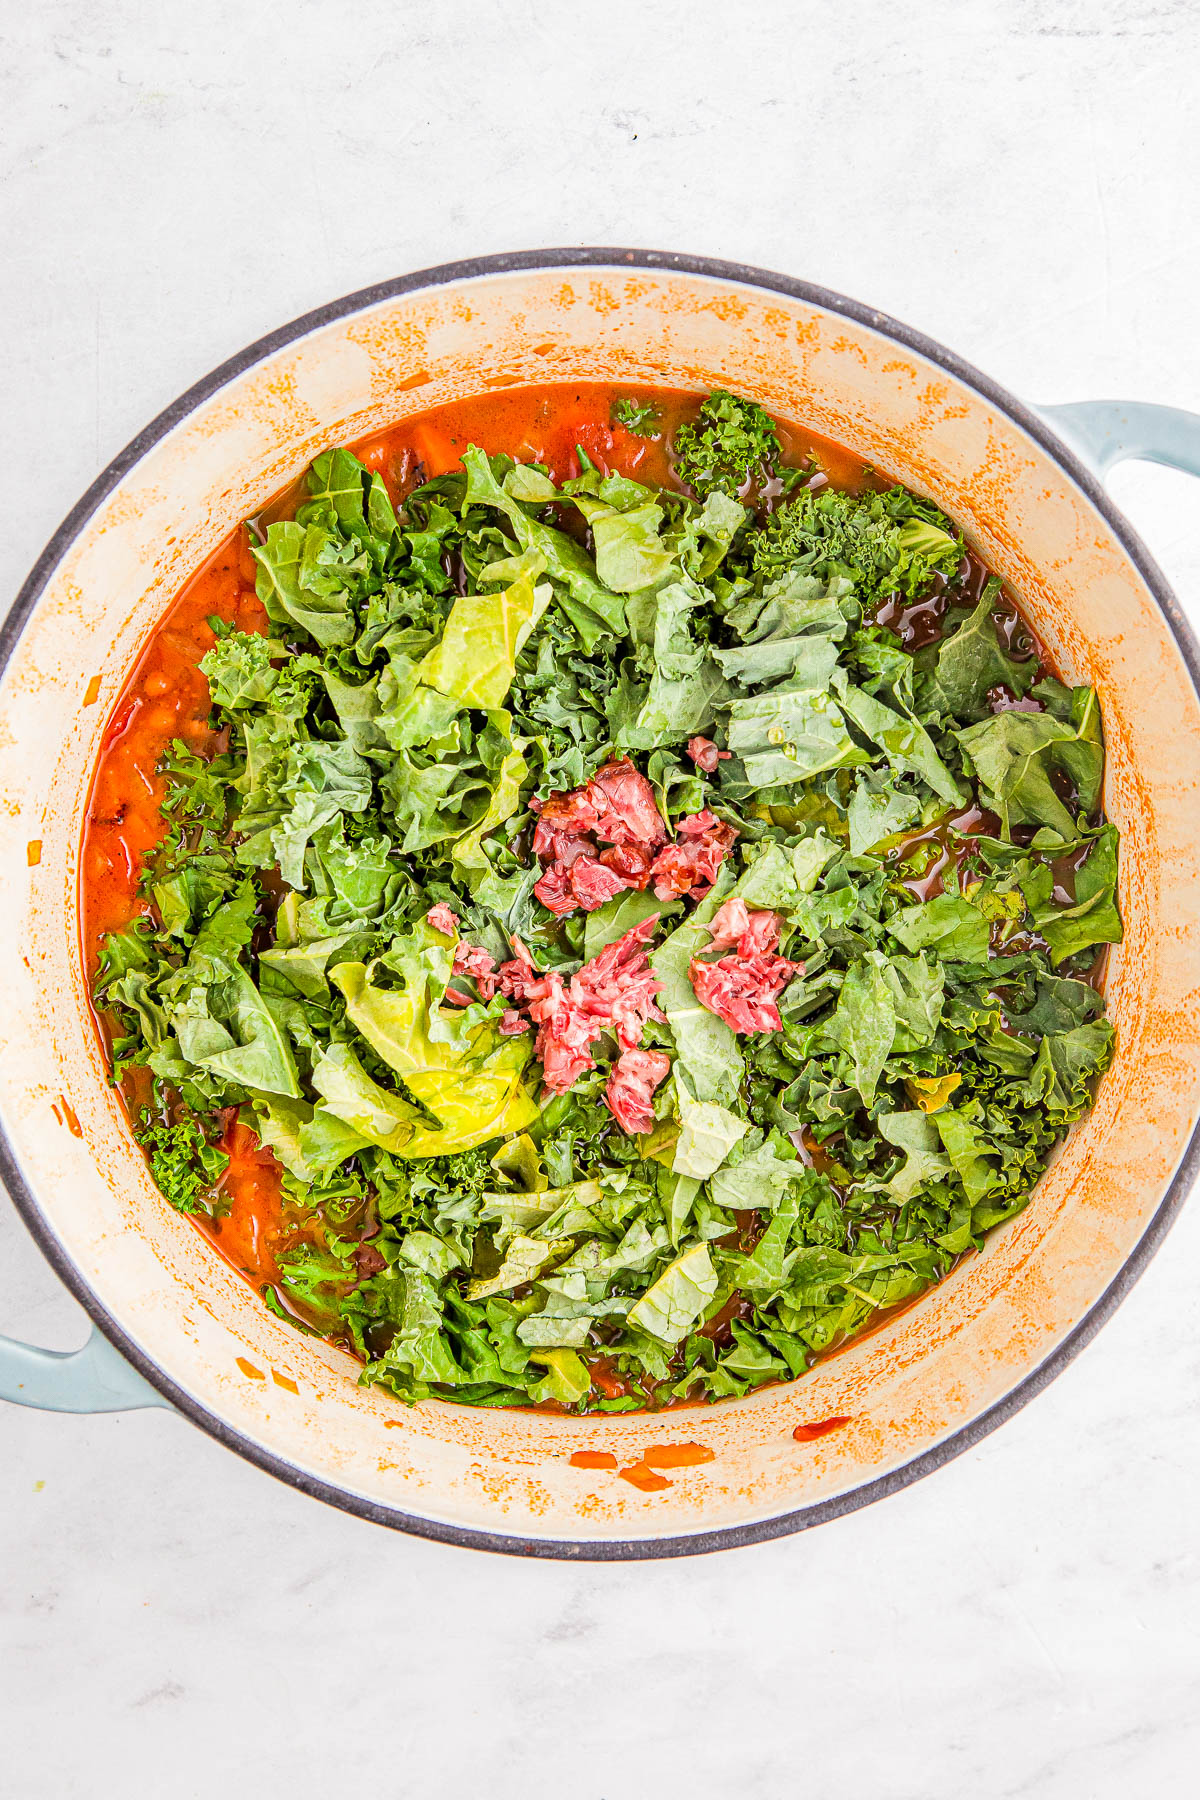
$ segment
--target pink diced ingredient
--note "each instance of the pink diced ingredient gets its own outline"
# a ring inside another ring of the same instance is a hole
[[[729,759],[732,752],[719,750],[715,743],[702,736],[695,736],[689,740],[686,747],[687,752],[698,769],[707,774],[715,773],[721,760]]]
[[[693,989],[703,1005],[719,1017],[736,1032],[771,1032],[782,1028],[777,999],[794,975],[803,972],[804,964],[776,955],[761,953],[746,958],[736,955],[709,962],[694,959],[688,970]]]
[[[604,1101],[624,1132],[630,1136],[649,1132],[654,1126],[653,1094],[669,1072],[670,1058],[663,1053],[635,1048],[624,1050],[611,1070],[605,1088]]]

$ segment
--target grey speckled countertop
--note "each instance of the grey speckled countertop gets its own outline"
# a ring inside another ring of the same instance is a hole
[[[116,448],[189,383],[243,343],[324,299],[417,266],[512,247],[607,242],[683,249],[785,269],[879,306],[938,338],[1027,398],[1055,401],[1117,394],[1200,408],[1197,86],[1200,15],[1186,0],[911,0],[910,5],[618,0],[588,10],[489,0],[452,7],[388,3],[80,0],[0,7],[0,275],[5,588],[12,592],[55,524]],[[0,1409],[0,1788],[6,1800],[338,1796],[607,1800],[770,1800],[864,1789],[897,1800],[1104,1800],[1189,1791],[1200,1749],[1196,1631],[1200,1597],[1200,1205],[1193,1203],[1142,1283],[1097,1341],[1044,1395],[975,1451],[893,1500],[803,1537],[705,1560],[607,1567],[523,1564],[395,1537],[304,1500],[162,1413],[82,1420]],[[1113,486],[1200,624],[1200,489],[1164,471],[1123,467]],[[8,1207],[0,1203],[0,1329],[61,1347],[81,1341],[84,1324]]]

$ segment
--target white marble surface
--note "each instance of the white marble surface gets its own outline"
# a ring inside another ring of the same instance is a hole
[[[782,1],[614,0],[588,10],[489,0],[448,8],[397,0],[248,7],[235,0],[9,0],[0,7],[0,291],[5,590],[13,590],[54,526],[104,461],[190,381],[259,333],[331,296],[412,268],[478,252],[576,241],[683,248],[783,269],[855,295],[923,328],[1031,399],[1133,396],[1200,407],[1197,88],[1200,16],[1187,0],[859,0],[853,8]],[[0,1790],[8,1800],[370,1793],[391,1800],[461,1795],[768,1799],[866,1789],[894,1800],[1100,1800],[1195,1791],[1200,1440],[1200,1205],[1193,1204],[1138,1288],[1092,1348],[1015,1421],[937,1476],[877,1507],[804,1537],[710,1559],[617,1567],[522,1564],[399,1538],[306,1501],[163,1414],[74,1420],[5,1408],[0,1416]],[[1198,491],[1181,476],[1126,467],[1113,485],[1200,623]],[[0,1328],[59,1346],[81,1341],[84,1324],[9,1209],[0,1203]]]

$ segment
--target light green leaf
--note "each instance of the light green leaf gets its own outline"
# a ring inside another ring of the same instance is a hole
[[[555,1246],[543,1240],[517,1235],[508,1244],[501,1266],[492,1276],[481,1278],[469,1284],[466,1299],[474,1301],[496,1294],[509,1292],[515,1287],[532,1280],[555,1256]]]
[[[746,781],[753,787],[794,783],[834,768],[868,763],[871,757],[850,736],[837,703],[829,692],[818,690],[775,689],[749,698],[736,700],[731,704],[727,737],[729,749],[743,760]]]
[[[301,1145],[301,1129],[311,1120],[313,1108],[307,1101],[278,1095],[264,1095],[253,1098],[254,1128],[262,1144],[272,1150],[284,1167],[301,1181],[312,1182],[314,1173],[304,1156]]]
[[[325,1111],[349,1125],[367,1141],[395,1153],[401,1153],[412,1138],[419,1115],[410,1104],[380,1086],[366,1072],[348,1044],[335,1042],[313,1062],[312,1085],[323,1098]]]
[[[467,707],[493,711],[502,707],[512,682],[517,655],[552,597],[552,590],[546,583],[535,587],[532,573],[528,573],[498,593],[461,596],[455,601],[438,644],[420,664],[420,681]]]
[[[788,1253],[788,1245],[799,1213],[799,1195],[793,1190],[782,1195],[765,1232],[752,1252],[737,1263],[735,1278],[738,1288],[752,1294],[758,1304],[762,1305],[786,1286],[791,1270],[800,1253],[798,1249]]]
[[[929,1116],[962,1183],[969,1200],[973,1206],[1002,1184],[1002,1176],[992,1165],[992,1160],[999,1161],[999,1152],[989,1141],[979,1125],[980,1109],[975,1101],[961,1110],[945,1108]]]
[[[825,1034],[832,1044],[846,1053],[854,1063],[854,1083],[865,1105],[871,1106],[882,1069],[892,1050],[896,1029],[896,1014],[892,995],[884,974],[886,959],[878,952],[870,952],[847,970],[834,1015],[825,1028]]]
[[[773,1210],[780,1205],[783,1198],[804,1176],[804,1167],[794,1155],[788,1157],[781,1155],[782,1141],[774,1133],[733,1163],[727,1162],[712,1175],[709,1186],[712,1198],[718,1205],[733,1210]]]
[[[215,1074],[246,1087],[297,1098],[300,1093],[296,1068],[289,1044],[244,967],[216,958],[197,957],[194,951],[191,965],[209,984],[194,986],[173,1021],[184,1058]]]
[[[1020,662],[1008,655],[1001,643],[993,616],[1001,583],[989,580],[974,612],[950,635],[942,640],[933,672],[921,692],[922,711],[935,711],[967,721],[980,719],[988,712],[987,695],[994,686],[1003,685],[1019,698],[1026,695],[1039,667],[1036,657]]]
[[[568,1406],[576,1404],[588,1394],[592,1385],[590,1372],[576,1352],[570,1348],[534,1351],[530,1359],[547,1369],[544,1380],[530,1388],[530,1398],[536,1403],[553,1400]]]
[[[323,1002],[330,996],[325,971],[330,957],[361,933],[361,928],[356,926],[349,930],[286,948],[272,947],[260,953],[259,961],[261,966],[272,971],[304,998]]]
[[[1032,865],[1028,875],[1021,878],[1020,887],[1031,912],[1034,929],[1047,941],[1055,964],[1096,945],[1121,942],[1123,932],[1116,896],[1119,833],[1114,825],[1106,825],[1099,833],[1081,866],[1074,873],[1074,901],[1062,907],[1054,899],[1054,873],[1044,861]]]
[[[342,963],[330,975],[345,999],[348,1019],[411,1092],[441,1122],[442,1130],[419,1126],[402,1153],[408,1157],[448,1154],[524,1130],[538,1116],[538,1107],[521,1083],[521,1074],[533,1050],[528,1036],[502,1038],[493,1023],[480,1024],[438,1007],[451,969],[452,947],[424,923],[394,945],[386,965],[402,975],[401,987],[386,988],[371,980],[376,964]]]
[[[676,566],[673,554],[663,546],[659,534],[664,515],[662,507],[652,500],[625,511],[620,511],[600,500],[578,495],[575,502],[587,519],[593,535],[596,571],[599,580],[616,593],[628,594],[663,582]]]
[[[703,1180],[714,1174],[730,1151],[749,1129],[748,1122],[719,1104],[693,1099],[677,1080],[676,1090],[681,1126],[672,1164],[673,1173]]]
[[[680,1343],[700,1317],[717,1291],[718,1275],[712,1264],[707,1244],[700,1243],[691,1247],[671,1263],[628,1313],[628,1324],[668,1344]]]
[[[213,704],[233,709],[253,706],[265,701],[278,680],[278,672],[272,667],[271,657],[279,654],[279,647],[261,636],[234,631],[222,637],[200,662],[200,669],[208,681]]]
[[[664,902],[656,897],[652,889],[641,890],[631,889],[614,897],[587,915],[583,952],[585,961],[590,961],[603,949],[623,936],[631,929],[652,916],[665,917],[677,915],[682,909],[682,903],[677,900]]]
[[[878,1128],[885,1139],[905,1154],[905,1162],[887,1184],[887,1189],[902,1206],[927,1182],[943,1179],[952,1172],[951,1162],[940,1151],[940,1139],[932,1117],[920,1110],[894,1112],[883,1112],[877,1115]]]
[[[942,799],[952,805],[961,804],[967,795],[939,756],[929,735],[916,720],[894,710],[848,681],[840,667],[835,673],[834,686],[842,711],[883,753],[896,772],[916,774]]]
[[[534,520],[502,489],[492,473],[486,453],[471,445],[462,457],[468,481],[464,505],[479,504],[493,506],[508,516],[521,550],[533,550],[544,559],[546,571],[555,586],[556,601],[578,632],[586,652],[590,653],[605,636],[620,636],[626,630],[623,600],[598,579],[593,562],[581,546],[565,533]]]
[[[872,851],[916,821],[921,815],[922,807],[919,798],[896,787],[893,777],[868,771],[858,778],[847,811],[851,855],[857,856]]]
[[[840,851],[838,845],[819,830],[814,836],[801,839],[789,849],[768,838],[747,853],[751,859],[731,892],[754,908],[787,909],[795,906],[802,896],[814,891],[822,872]]]
[[[547,1313],[539,1313],[522,1320],[517,1327],[517,1336],[520,1342],[530,1347],[548,1347],[579,1348],[586,1346],[594,1320],[592,1316],[562,1317]]]
[[[452,851],[452,861],[456,874],[473,892],[478,893],[479,883],[492,877],[492,866],[482,847],[484,840],[517,811],[521,801],[522,784],[528,775],[528,766],[521,747],[524,741],[519,739],[501,764],[487,808],[477,824],[455,841]],[[507,714],[497,715],[507,721]]]
[[[1007,836],[1016,824],[1048,825],[1067,840],[1076,836],[1076,820],[1052,784],[1051,776],[1056,770],[1066,775],[1076,789],[1081,811],[1089,814],[1098,803],[1103,776],[1104,756],[1099,708],[1093,689],[1081,687],[1072,690],[1070,718],[1063,720],[1052,715],[1007,711],[956,733],[979,778],[987,805],[1000,816]]]
[[[911,952],[932,947],[940,957],[972,962],[987,962],[990,935],[989,923],[981,911],[962,896],[945,893],[930,901],[903,907],[886,922],[889,932]]]
[[[272,620],[297,624],[325,647],[334,647],[352,642],[356,625],[352,613],[350,583],[363,567],[338,539],[315,523],[306,527],[291,521],[270,524],[265,545],[251,547],[259,567],[255,590]]]

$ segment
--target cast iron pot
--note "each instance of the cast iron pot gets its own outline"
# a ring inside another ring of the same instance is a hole
[[[239,1454],[316,1497],[385,1524],[453,1543],[542,1556],[625,1558],[686,1554],[753,1542],[817,1524],[893,1492],[972,1445],[1041,1389],[1096,1332],[1160,1245],[1194,1171],[1200,1091],[1200,652],[1163,577],[1096,479],[1121,456],[1146,456],[1200,474],[1200,418],[1166,408],[1106,403],[1032,411],[937,344],[842,296],[760,270],[671,254],[593,248],[514,254],[424,271],[336,301],[253,345],[186,393],[115,459],[65,520],[24,585],[3,632],[0,690],[0,1165],[13,1200],[50,1261],[96,1322],[88,1344],[65,1356],[0,1339],[0,1396],[68,1412],[173,1407]],[[941,505],[1018,595],[1064,677],[1098,687],[1109,745],[1105,806],[1122,831],[1125,941],[1112,958],[1108,994],[1119,1046],[1093,1112],[1068,1138],[1026,1210],[912,1309],[797,1382],[680,1414],[577,1420],[429,1402],[410,1410],[380,1390],[359,1388],[352,1358],[286,1327],[154,1187],[107,1076],[89,1015],[77,917],[80,841],[90,778],[109,711],[142,644],[179,586],[234,525],[292,480],[319,451],[490,386],[585,379],[737,390],[837,441]],[[671,1487],[647,1494],[612,1473],[571,1467],[574,1449],[610,1449],[624,1466],[648,1446],[686,1439],[713,1450],[710,1463],[673,1472]],[[797,1443],[792,1428],[837,1417],[850,1421],[813,1442]]]

